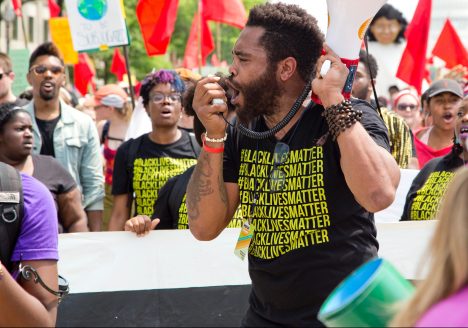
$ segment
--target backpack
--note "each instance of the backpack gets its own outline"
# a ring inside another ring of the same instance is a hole
[[[24,210],[24,203],[21,177],[19,171],[7,164],[0,162],[0,236],[0,260],[10,273],[12,268],[11,257],[13,251],[20,233],[20,228],[23,220]]]

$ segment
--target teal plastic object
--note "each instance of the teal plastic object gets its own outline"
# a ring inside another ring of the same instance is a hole
[[[398,303],[407,299],[411,296],[414,291],[414,286],[408,281],[387,261],[381,258],[376,258],[367,262],[358,268],[353,272],[335,288],[322,305],[317,318],[329,327],[386,327],[392,319],[398,309]]]

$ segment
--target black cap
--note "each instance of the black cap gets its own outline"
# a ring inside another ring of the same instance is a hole
[[[442,80],[438,80],[431,84],[427,91],[427,98],[431,98],[442,93],[447,92],[451,93],[461,98],[463,98],[463,91],[460,85],[457,81],[450,79],[440,79]]]

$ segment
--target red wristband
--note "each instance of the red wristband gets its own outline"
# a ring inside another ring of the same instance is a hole
[[[218,148],[214,148],[207,145],[206,146],[205,140],[203,137],[203,150],[209,153],[220,153],[224,152],[224,145]]]

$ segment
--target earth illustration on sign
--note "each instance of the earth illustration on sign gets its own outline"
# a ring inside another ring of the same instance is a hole
[[[107,0],[79,0],[77,5],[79,13],[86,19],[91,20],[99,20],[106,14],[108,7]]]

